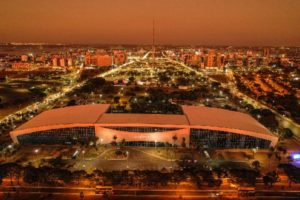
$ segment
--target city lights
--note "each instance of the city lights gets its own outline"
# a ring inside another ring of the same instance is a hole
[[[24,1],[0,1],[0,185],[0,199],[33,200],[74,200],[171,199],[299,199],[300,175],[300,0],[256,0],[246,1],[236,0],[224,1],[192,0],[178,1],[170,0],[74,1],[28,0]]]

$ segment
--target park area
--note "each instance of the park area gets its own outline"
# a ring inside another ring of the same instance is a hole
[[[0,82],[0,119],[37,101],[45,97],[48,93],[55,92],[57,88],[63,84],[63,81],[55,80],[32,80],[25,78],[20,79],[16,79],[5,82]]]

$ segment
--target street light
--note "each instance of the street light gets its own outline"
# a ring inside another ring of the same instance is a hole
[[[254,148],[252,149],[253,153],[253,160],[254,158],[255,154],[258,150],[259,147]]]
[[[127,151],[126,150],[127,162],[127,168],[129,168],[128,163],[129,152]]]
[[[85,150],[82,151],[83,156],[83,160],[84,160]]]

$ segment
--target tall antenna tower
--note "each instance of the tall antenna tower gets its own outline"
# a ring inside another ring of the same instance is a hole
[[[153,17],[153,27],[152,42],[152,57],[154,61],[155,58],[155,21]]]

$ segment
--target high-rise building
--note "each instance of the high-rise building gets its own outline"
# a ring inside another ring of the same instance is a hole
[[[88,53],[85,55],[85,64],[86,66],[91,65],[97,65],[97,57],[94,55],[92,55]]]
[[[199,66],[200,64],[201,56],[196,54],[195,54],[193,55],[192,55],[190,59],[189,64],[193,66]]]
[[[68,58],[67,61],[68,65],[67,63],[68,66],[73,66],[73,59],[72,58]]]
[[[268,58],[270,55],[270,49],[268,48],[264,48],[263,55],[264,57]]]
[[[27,62],[28,60],[28,55],[21,55],[21,61],[23,62]]]
[[[207,59],[207,67],[214,67],[215,65],[215,56],[216,58],[214,51],[209,51]]]
[[[55,58],[52,58],[52,65],[56,67],[57,65],[58,67],[58,61],[57,57],[53,57]]]
[[[66,66],[65,57],[64,59],[63,57],[59,59],[59,64],[61,67],[65,67]]]
[[[99,53],[95,55],[87,54],[86,53],[85,60],[85,65],[91,65],[103,67],[110,66],[113,64],[113,57],[107,54],[104,54],[99,52]]]
[[[110,56],[106,54],[107,55],[97,55],[97,65],[101,67],[107,67],[112,65],[113,64],[113,60],[112,56]]]
[[[218,53],[217,56],[217,66],[219,69],[223,69],[224,67],[225,62],[225,58],[224,54],[222,54]]]
[[[114,64],[120,65],[125,63],[126,59],[126,55],[125,52],[121,51],[115,51],[113,52],[114,54]]]

